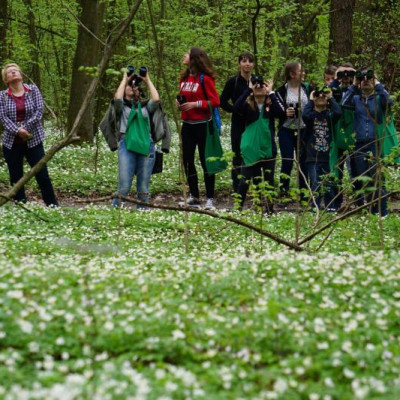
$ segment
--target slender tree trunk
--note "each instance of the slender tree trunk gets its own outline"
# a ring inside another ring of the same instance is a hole
[[[3,65],[5,61],[8,57],[7,34],[8,26],[8,0],[1,0],[0,3],[0,64]],[[3,87],[3,82],[1,81],[0,85]]]
[[[23,0],[23,1],[27,8],[28,16],[27,14],[29,26],[29,35],[31,46],[30,56],[31,60],[31,78],[37,86],[41,87],[41,77],[39,63],[39,55],[38,40],[35,25],[35,17],[32,6],[32,0]]]
[[[80,67],[97,67],[99,60],[99,42],[93,35],[98,36],[102,26],[105,8],[105,2],[98,0],[80,0],[80,4],[82,9],[78,31],[78,37],[73,66],[68,115],[68,130],[71,130],[73,124],[80,109],[89,87],[94,78]],[[94,132],[94,102],[92,98],[91,103],[87,109],[80,127],[79,136],[82,142],[93,142]]]
[[[353,23],[353,17],[355,4],[355,0],[331,0],[330,9],[330,39],[328,61],[331,64],[344,59],[348,58],[352,51],[353,31],[352,33]]]

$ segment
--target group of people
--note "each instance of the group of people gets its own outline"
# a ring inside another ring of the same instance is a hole
[[[304,80],[304,73],[300,62],[290,62],[285,65],[285,83],[274,92],[273,82],[253,75],[254,57],[250,52],[244,52],[238,56],[238,73],[227,81],[219,99],[215,86],[215,74],[210,59],[204,51],[194,47],[182,58],[186,68],[181,75],[179,94],[184,96],[185,103],[177,102],[183,123],[182,128],[183,160],[190,191],[188,205],[200,206],[197,174],[194,161],[195,148],[198,147],[200,159],[204,174],[207,198],[205,208],[213,208],[214,184],[215,178],[207,172],[204,151],[207,135],[207,125],[213,117],[209,105],[213,108],[219,106],[231,115],[232,173],[233,192],[239,196],[239,207],[243,208],[250,181],[257,185],[263,182],[265,212],[272,213],[275,194],[285,197],[289,193],[291,175],[294,163],[298,164],[298,186],[302,200],[309,198],[310,207],[320,208],[323,198],[325,209],[336,212],[342,206],[343,198],[342,182],[344,166],[348,166],[354,189],[355,204],[359,206],[367,202],[372,202],[371,212],[384,216],[388,213],[384,179],[381,175],[377,184],[377,160],[381,154],[378,127],[384,123],[392,102],[387,91],[377,78],[376,74],[367,68],[357,71],[349,62],[338,67],[328,66],[324,72],[324,86],[313,89]],[[278,141],[281,158],[280,180],[279,187],[275,187],[275,166],[278,152],[275,135],[275,119],[278,126]],[[313,196],[308,196],[311,190]]]
[[[257,184],[264,183],[263,187],[269,195],[265,196],[264,204],[268,213],[272,212],[276,192],[285,197],[290,191],[290,182],[294,161],[299,167],[297,186],[303,199],[312,190],[310,205],[319,208],[323,198],[326,209],[337,210],[342,206],[343,196],[341,188],[344,166],[348,166],[358,205],[381,196],[381,200],[373,205],[372,212],[387,215],[384,180],[365,197],[362,192],[362,175],[372,178],[368,184],[373,187],[379,153],[377,125],[384,121],[391,103],[390,96],[373,71],[366,69],[356,71],[349,62],[338,67],[328,66],[324,72],[325,87],[312,89],[304,80],[304,74],[300,62],[290,62],[285,65],[285,83],[274,92],[272,81],[253,75],[254,56],[246,51],[238,56],[238,73],[227,81],[220,97],[215,86],[216,75],[211,60],[204,50],[193,47],[183,57],[184,69],[181,74],[176,106],[181,113],[182,125],[181,136],[183,163],[189,189],[188,206],[197,207],[201,206],[198,178],[195,163],[196,147],[204,174],[206,194],[205,209],[214,209],[215,174],[208,172],[206,157],[206,144],[214,109],[219,107],[231,114],[232,176],[233,191],[239,197],[239,208],[243,207],[250,183]],[[155,159],[155,140],[152,127],[152,115],[159,107],[160,97],[146,70],[140,75],[125,73],[110,105],[110,128],[115,134],[119,159],[119,175],[116,195],[125,196],[129,194],[134,176],[137,176],[137,197],[143,203],[149,202],[149,187]],[[0,93],[0,120],[4,125],[3,152],[9,171],[11,184],[15,184],[23,175],[23,157],[33,166],[44,156],[43,144],[44,132],[41,122],[43,111],[43,101],[37,86],[23,83],[21,71],[17,64],[7,64],[2,71],[2,77],[8,88]],[[46,166],[36,176],[46,205],[58,205]],[[281,163],[279,188],[275,188],[275,172],[278,149],[277,141],[279,145]],[[151,99],[143,100],[142,83],[147,86]],[[19,201],[27,200],[22,188],[14,198]],[[116,196],[111,204],[119,207],[120,197]],[[276,122],[278,127],[278,141],[275,136]]]

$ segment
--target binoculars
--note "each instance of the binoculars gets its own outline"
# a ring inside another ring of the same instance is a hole
[[[146,76],[147,74],[147,68],[145,67],[140,67],[139,70],[139,75],[135,73],[135,69],[134,66],[130,65],[128,65],[127,68],[127,75],[129,78],[129,84],[137,86],[141,83],[142,79],[141,78]]]
[[[255,75],[251,77],[251,81],[253,85],[265,86],[264,85],[264,80],[262,76]]]
[[[293,108],[295,111],[295,117],[298,118],[299,114],[298,109],[299,103],[289,103],[288,106],[288,108]]]
[[[372,70],[369,70],[365,71],[356,71],[356,74],[355,74],[357,81],[368,80],[370,80],[374,78],[374,71]]]
[[[332,91],[329,87],[325,86],[320,89],[320,91],[317,87],[314,92],[314,97],[320,97],[329,95]]]
[[[342,77],[347,77],[354,78],[356,72],[352,70],[342,70],[344,71],[339,71],[337,74],[337,78],[340,79],[344,78]]]

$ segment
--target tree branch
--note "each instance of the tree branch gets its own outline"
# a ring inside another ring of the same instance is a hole
[[[213,211],[197,209],[192,207],[181,207],[149,203],[140,201],[127,196],[119,195],[113,195],[109,196],[94,199],[82,200],[76,202],[86,204],[108,201],[114,198],[118,198],[127,202],[152,208],[173,211],[195,213],[205,215],[218,219],[228,221],[247,228],[269,238],[278,243],[297,251],[303,251],[304,249],[300,246],[288,241],[273,233],[231,216],[223,215]]]

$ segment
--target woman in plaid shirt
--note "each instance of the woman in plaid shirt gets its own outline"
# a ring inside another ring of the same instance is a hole
[[[44,155],[43,141],[45,136],[43,127],[41,121],[43,113],[43,100],[39,89],[34,85],[23,83],[21,70],[17,64],[12,63],[5,66],[2,70],[2,78],[5,84],[9,86],[8,89],[0,92],[0,120],[4,126],[3,139],[3,152],[9,171],[11,185],[14,185],[23,175],[23,159],[26,158],[32,168]],[[47,167],[44,166],[35,177],[40,188],[43,199],[47,206],[52,205],[57,206],[58,204],[48,172]],[[26,202],[26,198],[24,188],[21,188],[14,198],[17,201]]]

